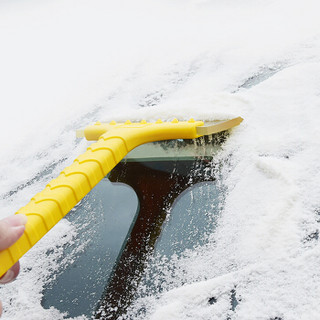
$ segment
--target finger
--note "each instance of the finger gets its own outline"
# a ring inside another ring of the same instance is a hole
[[[0,251],[5,249],[9,247],[13,244],[21,237],[24,232],[25,228],[25,226],[13,227],[9,227],[0,223]]]
[[[5,249],[9,247],[17,241],[22,235],[25,229],[25,224],[27,220],[27,217],[23,215],[16,215],[4,219],[0,221],[0,251]]]
[[[20,265],[19,261],[13,265],[0,279],[0,284],[5,284],[11,282],[18,276],[20,269]]]
[[[27,223],[27,216],[23,214],[17,214],[10,216],[3,219],[0,222],[4,222],[10,226],[15,227],[19,226],[24,225]]]

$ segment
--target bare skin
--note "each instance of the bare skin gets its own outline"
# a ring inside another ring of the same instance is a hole
[[[0,251],[5,249],[9,247],[17,241],[23,234],[25,229],[25,225],[27,221],[27,216],[20,214],[8,217],[0,221]],[[18,262],[0,278],[0,284],[5,284],[10,282],[14,280],[17,276],[19,272],[20,268],[19,262]],[[0,300],[0,317],[2,313],[2,304]]]

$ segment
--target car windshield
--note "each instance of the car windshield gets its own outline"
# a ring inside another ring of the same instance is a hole
[[[135,149],[119,164],[67,215],[67,219],[77,226],[79,233],[77,239],[64,249],[64,255],[69,255],[68,263],[64,263],[45,288],[42,304],[45,308],[53,307],[74,317],[84,314],[89,317],[102,318],[108,313],[108,319],[115,319],[124,314],[133,301],[145,295],[156,293],[164,289],[158,268],[161,263],[175,259],[186,251],[205,244],[216,223],[221,204],[221,191],[217,184],[215,171],[217,165],[213,160],[226,134],[220,134],[205,139],[187,140],[175,140],[146,144]]]

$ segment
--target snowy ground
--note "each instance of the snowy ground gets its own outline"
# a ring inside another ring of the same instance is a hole
[[[246,120],[231,135],[219,156],[225,163],[222,180],[227,189],[224,211],[208,245],[175,262],[183,272],[171,281],[176,287],[161,296],[138,302],[147,306],[147,319],[320,319],[320,246],[318,242],[320,216],[320,132],[318,118],[320,114],[320,6],[317,0],[240,1],[190,0],[157,1],[101,0],[0,0],[0,103],[1,109],[0,218],[13,214],[86,147],[86,143],[75,141],[74,130],[96,120],[142,119],[203,118],[208,119],[241,116]],[[2,319],[69,319],[54,309],[44,310],[40,304],[42,288],[57,265],[56,259],[63,254],[60,246],[74,238],[76,230],[66,221],[62,221],[21,260],[23,269],[17,281],[1,288],[0,294],[5,311]],[[234,292],[239,303],[235,308],[229,309]],[[53,249],[56,255],[45,256],[48,249]]]

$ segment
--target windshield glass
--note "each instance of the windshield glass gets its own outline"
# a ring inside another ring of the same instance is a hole
[[[167,261],[183,254],[186,250],[205,244],[209,235],[214,228],[219,211],[220,201],[219,190],[216,185],[215,168],[212,161],[214,153],[219,149],[215,139],[207,139],[166,141],[143,145],[132,152],[108,174],[66,218],[78,225],[79,235],[74,244],[64,249],[66,255],[74,256],[71,263],[61,264],[61,269],[44,291],[43,306],[47,308],[54,307],[73,316],[86,315],[101,319],[108,313],[108,319],[116,319],[127,311],[132,303],[143,296],[165,290],[165,283],[157,271],[161,261]]]

